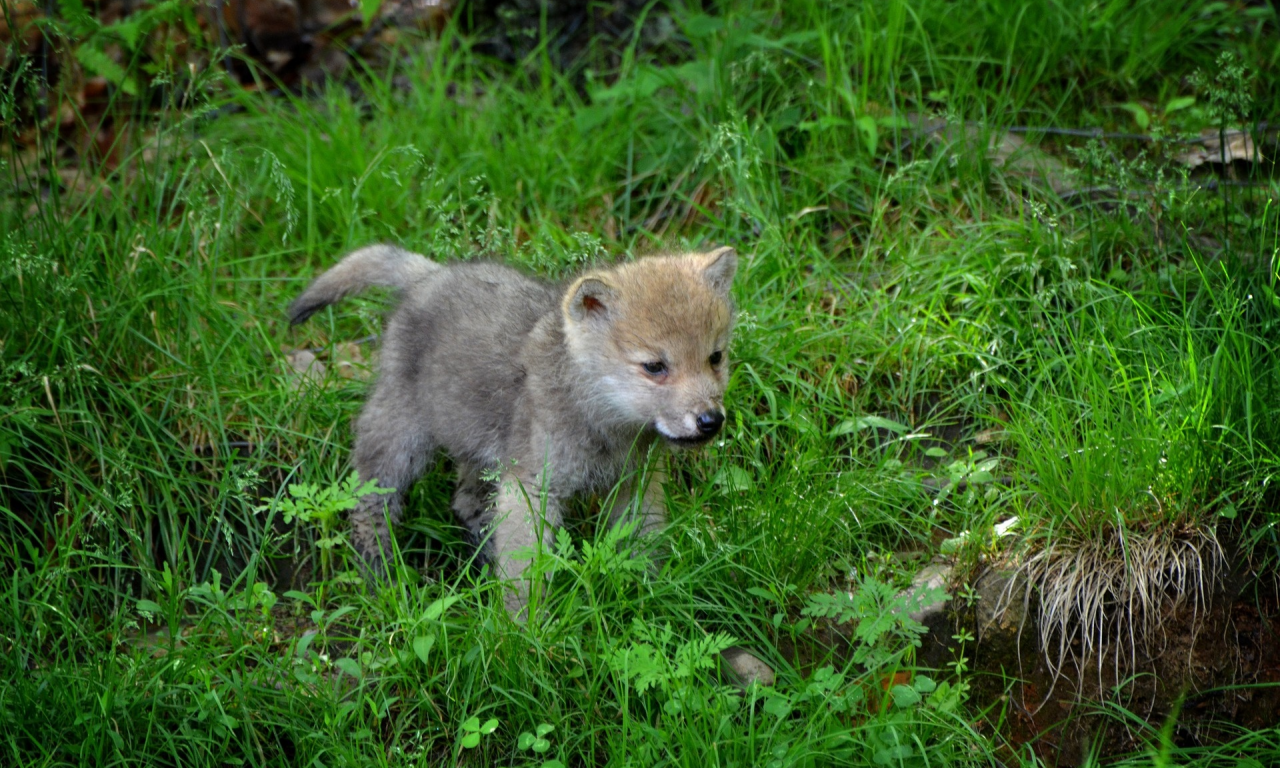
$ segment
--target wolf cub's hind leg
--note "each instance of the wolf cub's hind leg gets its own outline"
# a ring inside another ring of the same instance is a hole
[[[404,418],[405,409],[380,397],[376,391],[358,419],[354,461],[360,479],[376,479],[380,487],[395,489],[394,493],[382,495],[371,494],[362,498],[351,514],[351,544],[362,561],[361,568],[366,577],[381,578],[390,574],[389,564],[392,554],[389,525],[400,522],[405,494],[425,469],[426,462],[436,448],[434,441],[414,420]]]
[[[460,522],[466,526],[469,538],[477,551],[477,563],[491,561],[492,550],[487,541],[487,530],[493,518],[493,511],[495,488],[492,482],[485,481],[482,476],[484,470],[482,466],[456,458],[457,483],[452,503],[452,508]]]
[[[392,572],[389,563],[392,552],[388,519],[394,524],[400,519],[403,507],[401,494],[397,491],[391,494],[381,495],[371,494],[361,498],[350,516],[351,544],[358,556],[361,571],[366,580],[380,580]]]

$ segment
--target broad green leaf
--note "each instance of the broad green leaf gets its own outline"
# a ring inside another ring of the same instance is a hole
[[[899,764],[906,759],[912,757],[913,751],[910,745],[902,744],[878,751],[873,757],[874,762],[879,765],[890,765]]]
[[[1132,114],[1139,128],[1143,131],[1149,130],[1151,120],[1150,115],[1144,106],[1135,102],[1128,102],[1119,106]]]
[[[759,48],[774,49],[784,48],[790,45],[800,44],[819,37],[819,32],[809,30],[793,33],[776,39],[762,36],[753,33],[746,35],[743,40],[743,44]]]
[[[718,17],[704,14],[690,14],[684,23],[685,33],[691,38],[698,38],[707,37],[720,31],[724,28],[725,24],[724,20]]]
[[[860,416],[856,419],[842,421],[831,432],[832,436],[848,434],[852,431],[860,431],[866,429],[886,429],[898,434],[904,434],[911,430],[909,426],[880,416],[868,415],[870,416]]]
[[[412,645],[414,652],[422,663],[427,664],[428,658],[430,651],[434,645],[436,639],[435,635],[418,636],[412,641]]]
[[[906,708],[911,707],[919,703],[922,699],[919,693],[911,687],[900,684],[892,687],[891,692],[895,705],[901,708]]]
[[[865,145],[869,154],[874,155],[878,145],[879,131],[876,120],[872,115],[864,115],[856,119],[855,123],[862,136]]]
[[[870,428],[882,428],[896,433],[903,434],[909,432],[909,427],[889,419],[874,415],[864,415],[856,420],[857,428],[859,430]]]
[[[423,616],[424,620],[431,621],[435,621],[439,619],[447,609],[453,605],[461,599],[459,596],[449,596],[439,599],[431,603],[425,610]]]
[[[838,128],[844,128],[850,125],[849,121],[845,119],[829,115],[825,115],[814,121],[802,121],[797,126],[798,129],[804,131],[820,131]]]
[[[362,23],[367,27],[377,15],[382,4],[382,0],[359,0],[359,7]]]
[[[311,631],[309,632],[304,632],[295,645],[294,653],[296,657],[303,658],[312,643],[317,636],[317,632]]]
[[[355,659],[349,658],[341,658],[334,661],[334,665],[347,674],[358,679],[361,677],[361,669],[360,665]]]
[[[352,606],[344,606],[337,609],[327,616],[325,620],[325,625],[331,625],[340,618],[356,609]]]
[[[728,492],[749,492],[755,487],[750,475],[740,467],[731,465],[722,469],[715,476],[712,482]]]
[[[137,601],[137,610],[153,613],[163,613],[163,608],[158,604],[152,600],[142,599]]]
[[[775,696],[767,699],[763,708],[765,712],[774,716],[780,719],[784,718],[790,713],[792,708],[789,699],[783,696]]]

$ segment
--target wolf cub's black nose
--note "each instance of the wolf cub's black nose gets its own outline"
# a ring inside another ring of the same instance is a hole
[[[724,415],[718,411],[709,411],[701,414],[697,418],[697,425],[699,432],[702,436],[710,436],[715,434],[720,428],[724,421]]]

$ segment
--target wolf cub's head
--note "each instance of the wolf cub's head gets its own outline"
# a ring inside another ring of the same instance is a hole
[[[735,250],[726,246],[706,253],[651,257],[583,275],[567,291],[563,302],[564,330],[571,356],[578,371],[592,381],[595,410],[604,418],[620,423],[649,426],[671,443],[687,446],[704,442],[717,434],[724,420],[723,396],[728,374],[727,349],[734,313],[729,292],[738,263]]]

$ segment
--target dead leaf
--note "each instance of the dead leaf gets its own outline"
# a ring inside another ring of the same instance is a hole
[[[803,208],[790,216],[790,219],[797,220],[809,214],[826,211],[830,208],[826,205],[818,205],[816,206],[808,206]]]
[[[313,49],[311,36],[304,33],[302,25],[302,13],[296,0],[232,0],[223,5],[222,22],[228,35],[233,41],[243,43],[248,54],[265,63],[274,73],[281,74],[305,61]],[[243,83],[252,81],[246,70],[240,79]]]
[[[976,444],[982,445],[991,444],[1003,441],[1006,436],[1006,430],[999,428],[993,428],[978,432],[973,439]]]
[[[342,378],[366,381],[372,377],[373,369],[372,361],[366,359],[361,345],[354,342],[345,342],[336,345],[330,357],[330,365]]]
[[[22,40],[17,49],[25,53],[35,52],[40,40],[40,29],[33,22],[43,14],[33,0],[16,0],[8,3],[8,11],[0,14],[0,64],[6,64],[11,42],[17,37]]]
[[[441,30],[447,21],[454,3],[450,0],[391,0],[383,4],[380,15],[391,18],[392,23],[417,26],[422,29],[437,31]]]
[[[304,26],[309,29],[316,30],[332,27],[357,20],[358,12],[358,3],[351,0],[313,0],[304,5]]]

